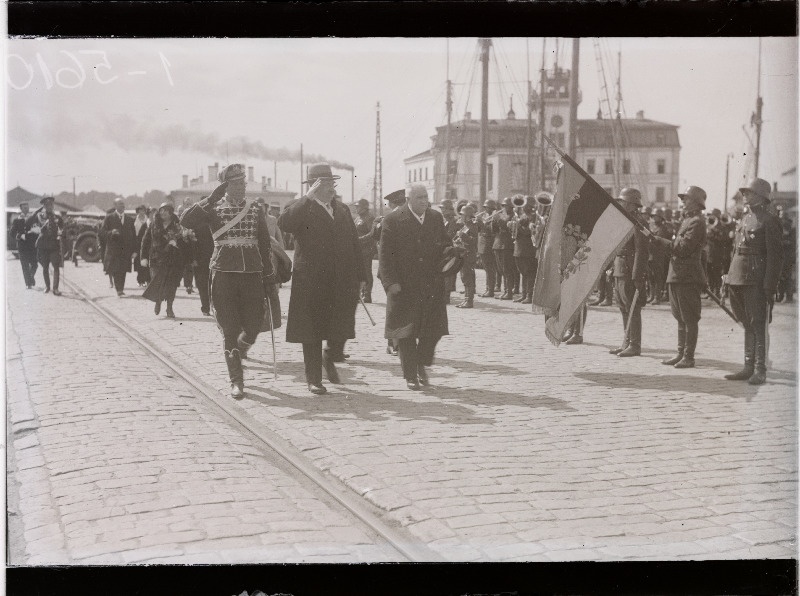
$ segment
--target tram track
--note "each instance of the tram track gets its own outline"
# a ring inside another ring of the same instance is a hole
[[[211,405],[239,430],[254,440],[264,453],[276,456],[305,481],[321,491],[351,518],[368,530],[368,534],[379,537],[398,554],[398,562],[422,562],[445,561],[440,555],[382,518],[376,508],[339,481],[328,476],[316,468],[299,452],[266,426],[256,420],[234,402],[222,397],[218,391],[197,380],[151,341],[127,325],[109,309],[99,303],[78,284],[70,280],[62,280],[67,287],[130,340],[142,348],[194,390],[195,395]]]

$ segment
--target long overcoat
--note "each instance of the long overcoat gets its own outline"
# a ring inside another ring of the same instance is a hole
[[[331,202],[334,215],[333,219],[319,203],[304,196],[286,208],[278,219],[278,226],[283,232],[293,234],[295,249],[286,334],[286,341],[292,343],[309,343],[324,340],[345,340],[355,338],[355,311],[359,298],[359,282],[366,280],[356,228],[350,210],[336,200]]]
[[[383,221],[379,253],[379,277],[385,289],[394,284],[399,284],[401,289],[398,295],[387,295],[385,338],[390,339],[429,337],[440,337],[448,334],[448,321],[445,301],[444,278],[440,271],[445,249],[451,245],[441,214],[429,208],[425,212],[423,224],[419,223],[407,204],[386,216]]]
[[[137,235],[134,226],[134,217],[126,213],[123,224],[116,210],[107,214],[100,228],[100,234],[104,240],[105,251],[103,261],[104,269],[107,274],[112,274],[120,272],[131,272],[133,252],[138,252]]]

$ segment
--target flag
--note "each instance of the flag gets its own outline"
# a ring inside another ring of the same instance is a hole
[[[533,296],[534,311],[543,313],[546,319],[545,334],[555,346],[560,344],[565,329],[572,323],[600,277],[610,265],[618,249],[632,237],[636,225],[632,217],[626,213],[602,187],[577,165],[569,156],[563,154],[558,164],[557,186],[540,251]]]

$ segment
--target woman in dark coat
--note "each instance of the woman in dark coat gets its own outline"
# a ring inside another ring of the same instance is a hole
[[[154,313],[159,315],[162,301],[167,301],[166,317],[175,318],[173,303],[177,288],[180,283],[186,263],[192,261],[186,236],[186,230],[180,226],[178,218],[174,213],[174,208],[171,203],[165,202],[160,207],[154,218],[152,225],[147,228],[141,244],[142,265],[150,268],[151,280],[142,297],[155,302]]]
[[[280,229],[293,235],[295,239],[294,266],[286,332],[287,343],[303,343],[305,368],[309,390],[317,395],[327,391],[321,383],[321,370],[323,363],[330,382],[339,383],[338,374],[333,363],[341,354],[346,340],[355,338],[355,310],[359,300],[360,282],[366,283],[357,231],[350,210],[335,199],[334,177],[328,164],[315,164],[309,168],[309,192],[287,208],[277,221]],[[328,340],[328,350],[322,355],[322,340]]]
[[[441,270],[443,259],[454,249],[446,232],[442,214],[429,208],[427,193],[423,185],[413,185],[409,191],[408,203],[387,215],[383,220],[379,256],[379,277],[387,293],[385,338],[397,340],[404,377],[410,389],[419,390],[419,384],[429,385],[425,367],[432,364],[436,345],[441,337],[448,334],[445,283]]]
[[[136,246],[139,250],[142,245],[142,241],[147,230],[150,225],[147,214],[147,208],[143,205],[136,208],[136,217],[134,221],[134,228],[136,232]],[[139,287],[146,286],[150,279],[150,272],[148,267],[141,265],[141,260],[148,258],[142,254],[141,258],[134,259],[133,266],[137,274],[137,283]]]

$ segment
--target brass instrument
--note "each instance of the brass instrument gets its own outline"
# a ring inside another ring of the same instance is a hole
[[[535,221],[535,228],[532,233],[534,247],[538,250],[542,243],[547,222],[553,202],[553,195],[543,191],[536,194],[533,201],[536,206],[535,213],[537,217]]]
[[[713,215],[707,215],[707,226],[712,229],[714,229],[720,225],[720,219]]]
[[[514,207],[521,208],[525,206],[527,202],[527,200],[525,196],[521,195],[515,195],[512,199],[512,203]]]
[[[725,226],[729,225],[732,221],[731,217],[727,214],[723,214],[720,218],[720,223],[724,226]]]

